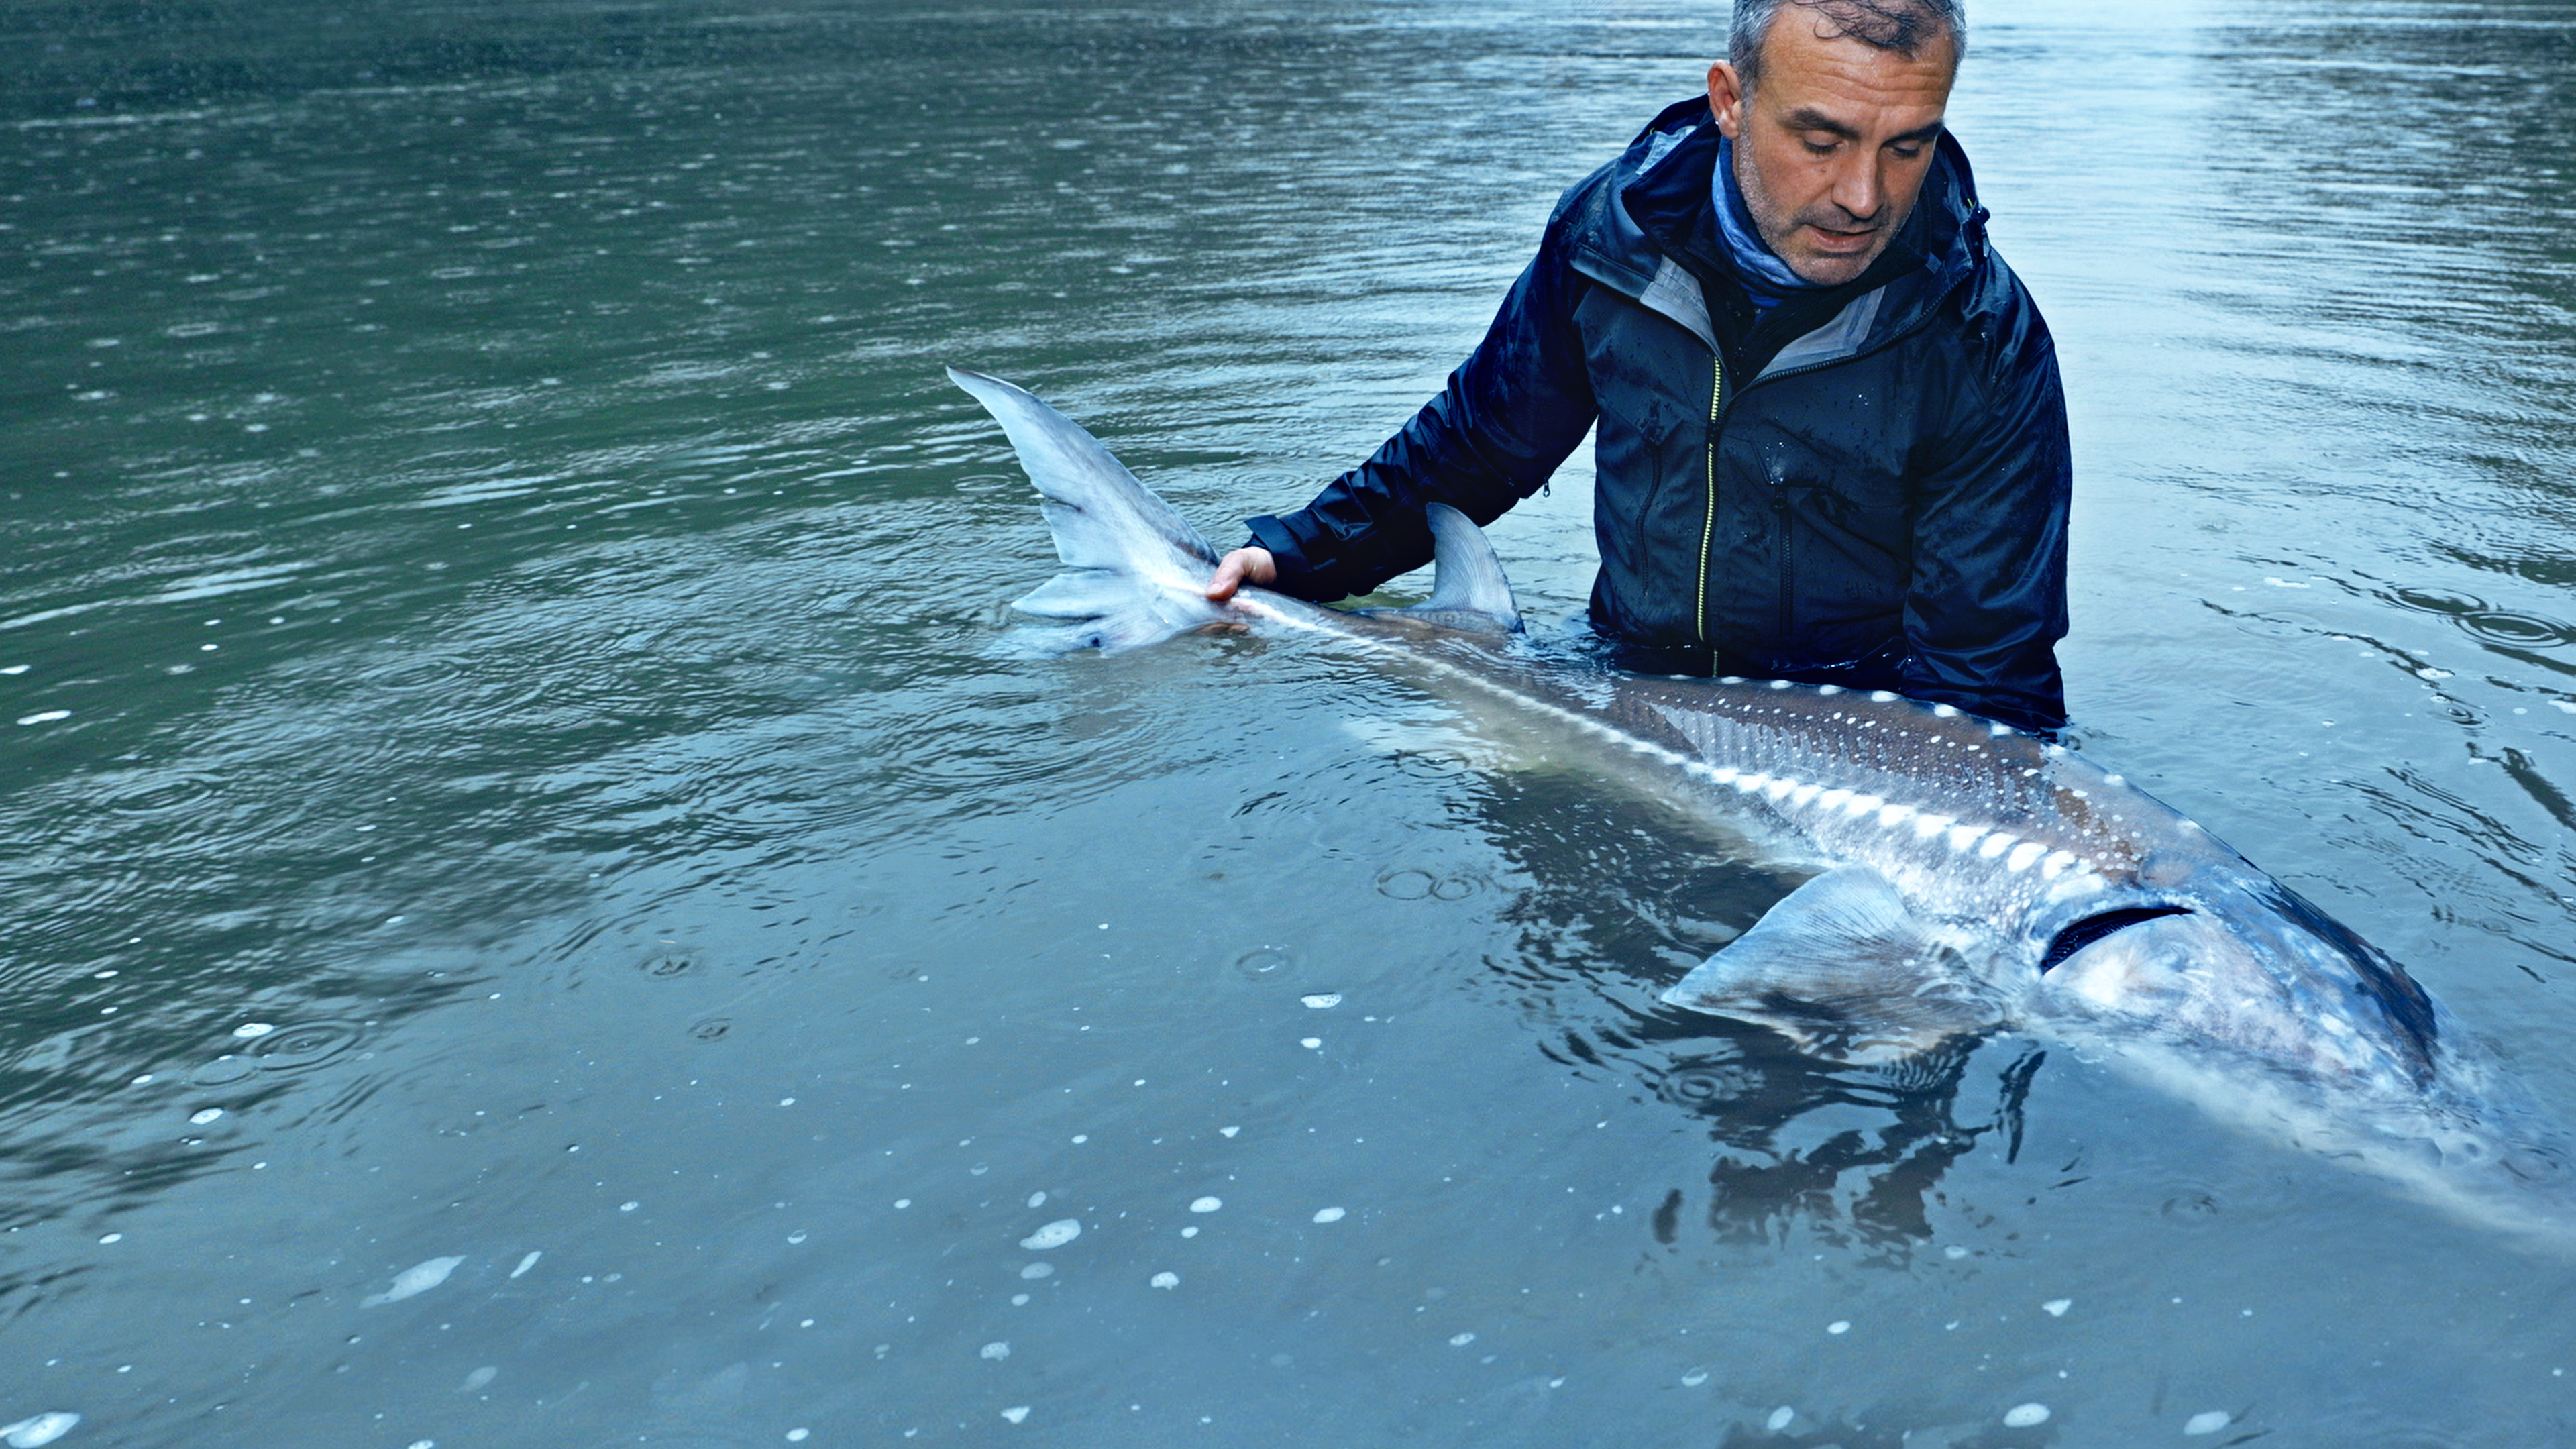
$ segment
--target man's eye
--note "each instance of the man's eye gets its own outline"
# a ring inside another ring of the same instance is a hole
[[[1806,147],[1812,154],[1822,155],[1829,154],[1836,149],[1839,143],[1837,138],[1825,137],[1827,138],[1808,137],[1803,139]]]
[[[1893,154],[1901,159],[1911,160],[1919,158],[1924,152],[1924,147],[1918,142],[1891,147]]]

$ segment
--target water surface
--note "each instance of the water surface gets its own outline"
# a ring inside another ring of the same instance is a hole
[[[2241,1138],[2076,1056],[2008,1037],[1897,1072],[1829,1068],[1756,1031],[1673,1015],[1654,996],[1796,882],[1660,805],[1357,661],[1289,642],[1189,640],[1119,659],[1016,660],[993,650],[1007,600],[1051,572],[1043,526],[999,433],[938,369],[976,365],[1048,395],[1211,530],[1299,501],[1386,436],[1474,342],[1554,199],[1703,72],[1721,17],[1693,3],[906,6],[273,3],[148,11],[53,0],[10,8],[0,98],[0,326],[7,330],[0,587],[0,1423],[77,1412],[64,1444],[2098,1444],[2535,1445],[2576,1433],[2576,1272],[2282,1147]],[[2576,1117],[2576,932],[2576,409],[2576,10],[2562,3],[1991,4],[1953,108],[1998,237],[2059,336],[2080,466],[2068,672],[2077,738],[2404,960],[2563,1116]],[[1532,617],[1562,620],[1589,586],[1587,460],[1494,531]]]

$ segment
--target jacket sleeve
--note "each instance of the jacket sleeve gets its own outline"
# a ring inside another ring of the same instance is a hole
[[[1579,186],[1556,209],[1538,254],[1515,282],[1479,346],[1450,376],[1445,388],[1363,464],[1335,481],[1299,512],[1250,519],[1251,542],[1272,552],[1279,568],[1278,591],[1318,602],[1370,592],[1385,581],[1428,562],[1434,552],[1423,509],[1434,500],[1457,508],[1483,526],[1541,487],[1591,427],[1595,407],[1573,308],[1587,282],[1567,264],[1561,240],[1565,216]]]
[[[1915,547],[1905,618],[1904,693],[1919,699],[1949,703],[2025,729],[2052,731],[2066,722],[2062,680],[2053,647],[2067,632],[2066,541],[2072,473],[2064,399],[2053,341],[2028,294],[2009,282],[2012,304],[1987,322],[1989,356],[1966,358],[1982,384],[1960,388],[1961,427],[1915,488]]]

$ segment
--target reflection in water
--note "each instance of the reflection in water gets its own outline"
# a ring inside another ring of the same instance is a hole
[[[2046,1054],[2024,1046],[1999,1070],[1989,1099],[1969,1079],[1981,1041],[1957,1040],[1932,1053],[1885,1066],[1851,1066],[1802,1054],[1765,1028],[1663,1008],[1652,995],[1748,926],[1798,882],[1798,874],[1754,864],[1708,839],[1706,823],[1622,796],[1595,779],[1531,773],[1499,779],[1481,797],[1476,821],[1528,881],[1507,915],[1521,930],[1521,960],[1497,963],[1505,977],[1525,986],[1523,1010],[1552,1024],[1537,1042],[1543,1055],[1583,1075],[1613,1071],[1705,1121],[1718,1153],[1710,1169],[1705,1223],[1721,1242],[1780,1242],[1801,1231],[1823,1242],[1899,1259],[1934,1235],[1926,1208],[1951,1164],[1995,1136],[2009,1162],[2020,1155],[2023,1104]],[[1659,1241],[1676,1243],[1691,1195],[1675,1189],[1650,1219]],[[1609,1012],[1606,1020],[1566,1022],[1590,1008]]]
[[[1707,1222],[1723,1242],[1784,1242],[1801,1226],[1823,1241],[1898,1257],[1934,1236],[1926,1208],[1947,1169],[1992,1134],[2000,1133],[2007,1160],[2017,1159],[2021,1144],[2023,1103],[2046,1053],[2026,1047],[1999,1073],[1995,1098],[1980,1121],[1959,1120],[1973,1045],[1957,1044],[1887,1068],[1843,1067],[1783,1052],[1759,1056],[1754,1048],[1677,1059],[1655,1084],[1662,1097],[1707,1118],[1720,1152],[1711,1169]]]

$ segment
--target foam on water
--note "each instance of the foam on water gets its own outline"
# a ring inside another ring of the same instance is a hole
[[[361,1299],[361,1307],[381,1306],[404,1300],[440,1286],[465,1259],[461,1255],[428,1259],[397,1274],[387,1291]]]
[[[83,1416],[76,1412],[54,1411],[40,1414],[0,1427],[0,1443],[5,1443],[11,1449],[36,1449],[54,1442],[80,1423]]]
[[[1061,1247],[1076,1240],[1083,1230],[1079,1220],[1067,1218],[1047,1223],[1019,1242],[1021,1248],[1028,1251],[1046,1251]]]

